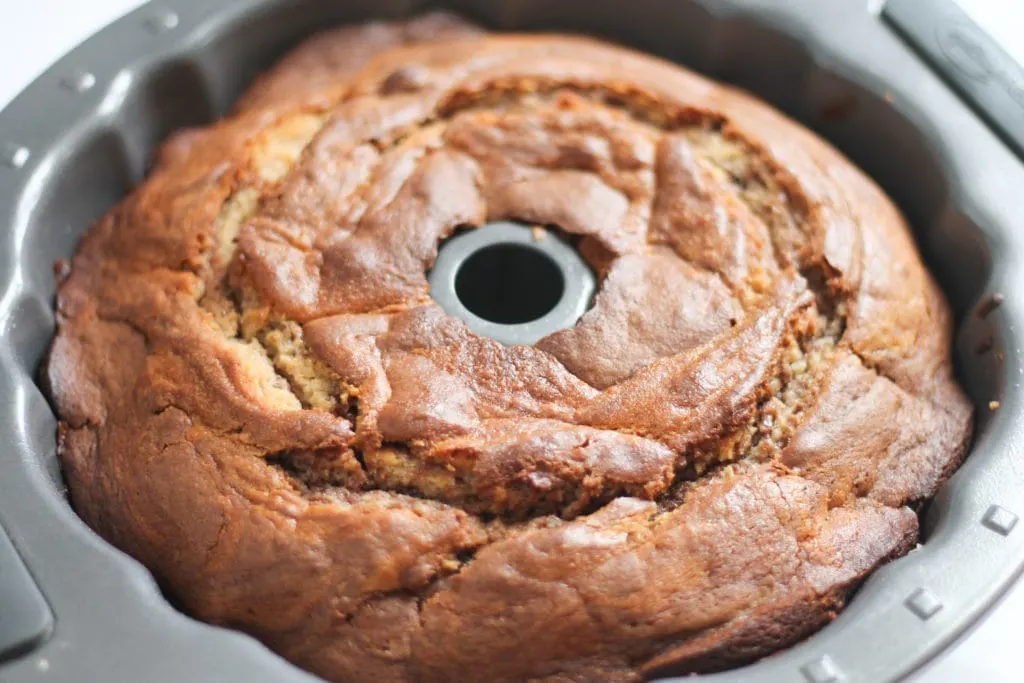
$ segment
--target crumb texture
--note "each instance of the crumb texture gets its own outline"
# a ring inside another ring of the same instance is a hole
[[[333,681],[624,681],[737,666],[792,644],[829,621],[858,582],[878,564],[907,551],[918,538],[912,504],[931,495],[965,455],[972,411],[952,377],[950,314],[899,213],[878,187],[825,142],[753,98],[648,56],[580,37],[491,35],[450,15],[430,14],[409,21],[345,27],[313,37],[263,75],[225,119],[207,128],[180,132],[164,144],[149,178],[87,233],[58,292],[58,330],[45,371],[60,416],[59,449],[76,511],[100,534],[147,565],[179,606],[200,619],[245,630],[299,665]],[[444,238],[497,219],[552,226],[571,240],[599,276],[599,293],[579,323],[526,348],[478,337],[432,302],[425,277]]]

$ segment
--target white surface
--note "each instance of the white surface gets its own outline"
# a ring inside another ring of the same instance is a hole
[[[4,35],[0,45],[0,109],[4,106],[24,87],[70,49],[101,28],[127,12],[143,4],[142,0],[0,0],[0,31]]]
[[[106,24],[143,3],[138,0],[0,0],[4,39],[0,44],[0,108],[25,86],[68,50]],[[1016,683],[1024,678],[1016,658],[1021,655],[1020,634],[1024,629],[1024,584],[1019,584],[990,616],[961,643],[912,679],[914,683]],[[1018,37],[1024,28],[1024,0],[956,0],[1024,63],[1024,41]]]
[[[956,3],[1018,62],[1024,65],[1024,42],[1019,35],[1024,27],[1024,0],[955,0]]]

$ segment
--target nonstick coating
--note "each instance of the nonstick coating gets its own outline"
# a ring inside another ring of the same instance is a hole
[[[745,668],[705,677],[715,683],[896,681],[944,649],[991,606],[1024,567],[1024,502],[1022,358],[1018,331],[1024,327],[1024,214],[1020,211],[1024,166],[905,44],[858,0],[452,0],[441,4],[495,29],[564,30],[597,34],[655,53],[748,89],[822,133],[877,179],[914,224],[920,247],[954,307],[958,319],[957,366],[961,381],[977,407],[977,435],[968,461],[923,511],[922,547],[872,574],[837,621],[792,649]],[[143,681],[159,683],[200,680],[296,683],[310,678],[245,635],[192,621],[165,601],[153,579],[140,565],[103,542],[77,518],[67,503],[55,455],[55,418],[34,378],[53,332],[54,260],[68,257],[85,229],[143,176],[151,149],[173,129],[208,122],[225,110],[249,80],[301,37],[331,24],[414,14],[429,6],[415,0],[168,0],[148,5],[111,25],[63,58],[0,114],[0,394],[5,402],[0,418],[0,534],[6,529],[54,613],[54,629],[32,653],[0,665],[3,683]]]

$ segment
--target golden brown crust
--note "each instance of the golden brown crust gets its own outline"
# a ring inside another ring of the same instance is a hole
[[[913,546],[918,522],[907,504],[930,496],[963,456],[970,433],[971,410],[952,377],[950,313],[897,210],[875,185],[828,145],[758,101],[661,61],[580,37],[487,35],[449,16],[432,15],[409,22],[344,28],[313,38],[258,81],[224,122],[170,139],[149,179],[87,234],[58,293],[58,330],[46,371],[61,418],[60,451],[76,509],[99,533],[146,564],[183,608],[200,618],[246,630],[298,664],[335,681],[636,680],[657,671],[701,671],[739,664],[790,644],[829,620],[854,585],[877,565]],[[425,277],[440,241],[457,229],[508,218],[554,225],[573,238],[602,279],[596,303],[577,325],[529,347],[508,347],[475,336],[431,302]]]

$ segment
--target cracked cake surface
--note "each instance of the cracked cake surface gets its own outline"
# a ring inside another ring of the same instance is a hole
[[[833,618],[858,582],[876,566],[911,549],[919,534],[914,505],[930,496],[966,454],[972,411],[954,379],[951,358],[952,317],[899,212],[877,186],[827,143],[750,96],[652,57],[582,37],[492,34],[447,14],[429,14],[406,21],[336,28],[304,42],[257,80],[225,118],[205,128],[181,131],[161,146],[147,180],[89,230],[58,287],[57,335],[43,372],[59,414],[59,450],[75,509],[98,533],[148,566],[175,604],[202,620],[244,630],[298,665],[333,681],[625,681],[734,667],[793,644]],[[599,277],[599,293],[578,323],[531,346],[508,346],[475,335],[431,301],[426,275],[444,238],[497,219],[549,226],[570,239]]]

